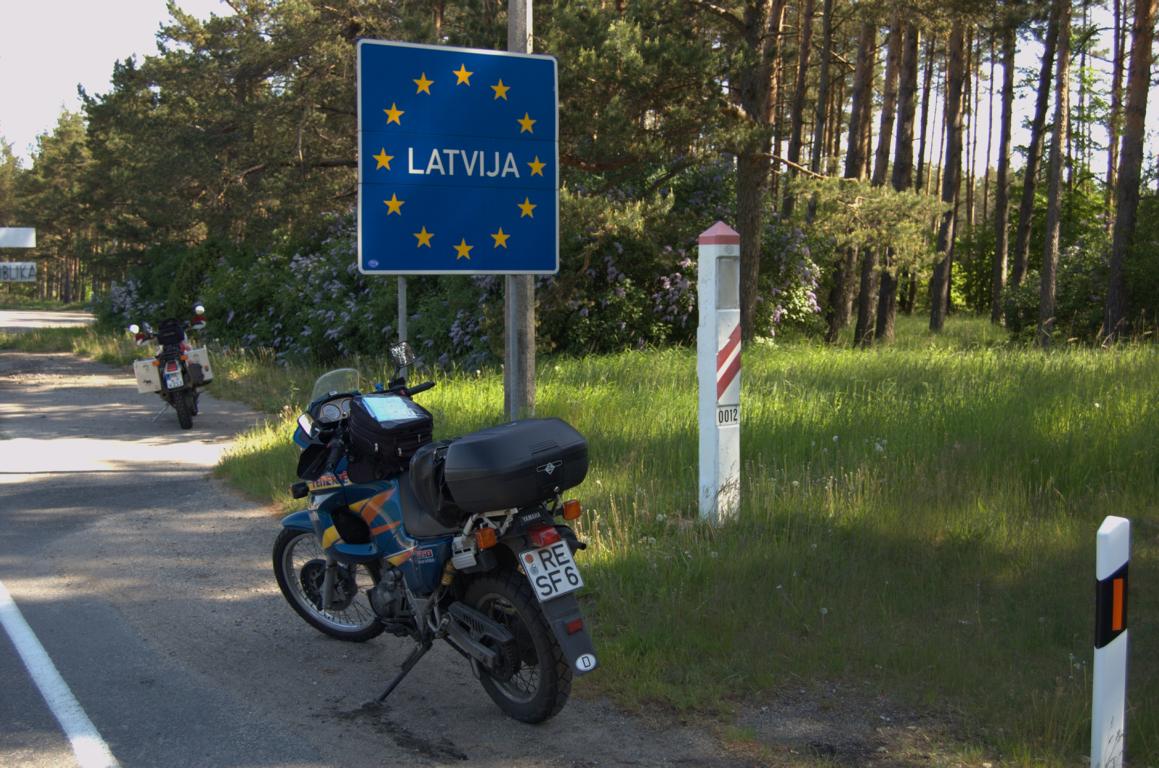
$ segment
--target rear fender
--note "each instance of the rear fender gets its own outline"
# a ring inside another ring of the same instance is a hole
[[[576,675],[583,675],[596,669],[598,662],[593,643],[575,593],[571,593],[538,604],[568,663]],[[519,551],[533,546],[526,537],[521,536],[513,540],[509,539],[502,542],[506,546],[498,547],[491,551],[503,552],[503,558],[516,568],[521,578],[526,578],[519,563]],[[584,546],[577,541],[573,532],[567,526],[557,525],[556,527],[573,552]],[[574,631],[569,631],[570,624]]]
[[[541,609],[548,624],[556,638],[565,657],[576,675],[583,675],[596,669],[598,663],[593,644],[577,600],[574,594],[568,594],[540,604]],[[575,626],[578,620],[579,629],[571,633],[568,628],[569,624]]]

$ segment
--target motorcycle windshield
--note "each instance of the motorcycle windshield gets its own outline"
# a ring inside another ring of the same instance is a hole
[[[309,402],[314,402],[320,398],[334,394],[358,391],[360,383],[360,375],[356,369],[346,368],[328,371],[316,380]]]

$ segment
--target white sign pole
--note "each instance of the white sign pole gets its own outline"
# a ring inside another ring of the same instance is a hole
[[[1091,768],[1122,768],[1125,743],[1125,712],[1128,638],[1127,623],[1127,583],[1130,546],[1130,522],[1122,517],[1108,516],[1097,531],[1096,574],[1096,622],[1093,679],[1091,755]]]
[[[736,516],[740,503],[740,397],[741,341],[739,298],[739,281],[740,235],[720,221],[699,236],[699,266],[698,289],[699,319],[697,342],[699,393],[699,510],[701,519],[718,525]]]

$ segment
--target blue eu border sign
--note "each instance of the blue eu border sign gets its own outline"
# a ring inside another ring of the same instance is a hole
[[[546,56],[364,40],[358,43],[359,209],[359,269],[370,274],[555,274],[558,269],[558,112],[556,59]]]

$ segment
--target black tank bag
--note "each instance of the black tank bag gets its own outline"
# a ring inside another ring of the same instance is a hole
[[[352,403],[348,424],[350,448],[348,475],[354,483],[364,483],[396,476],[406,469],[412,456],[419,447],[431,441],[433,429],[433,418],[429,412],[408,398],[388,393],[375,393],[355,397]]]

